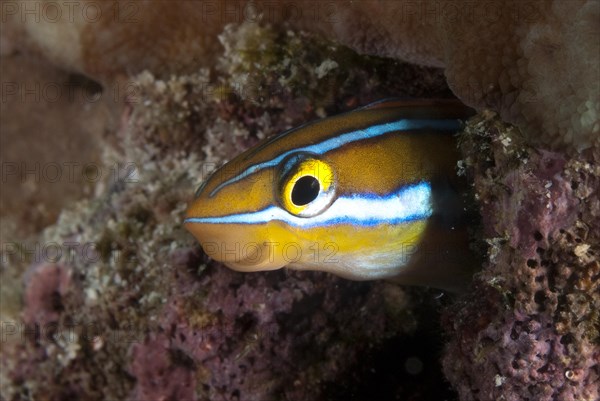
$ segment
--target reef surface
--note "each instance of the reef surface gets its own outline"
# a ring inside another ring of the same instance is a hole
[[[473,292],[444,312],[444,326],[451,335],[445,351],[444,368],[446,376],[458,390],[461,400],[503,400],[510,401],[595,400],[600,398],[600,201],[600,150],[596,149],[571,159],[560,153],[532,148],[524,140],[518,129],[500,121],[495,113],[487,112],[472,119],[461,136],[461,149],[466,156],[462,165],[469,174],[473,174],[475,191],[481,210],[485,238],[489,245],[487,261],[482,272],[475,276]]]
[[[259,17],[244,1],[225,15],[215,2],[203,10],[192,3],[159,2],[151,8],[137,2],[97,3],[103,11],[96,24],[82,17],[22,21],[22,2],[5,2],[1,60],[40,53],[57,65],[99,80],[103,91],[80,75],[49,72],[50,82],[74,82],[77,93],[100,94],[100,101],[53,102],[57,130],[66,134],[47,139],[50,129],[34,131],[24,120],[29,113],[1,122],[12,131],[10,143],[17,143],[21,130],[55,154],[49,160],[94,160],[106,179],[58,188],[39,181],[28,182],[29,203],[45,206],[33,213],[19,207],[23,191],[11,191],[2,208],[2,348],[0,380],[3,399],[148,399],[175,400],[366,399],[377,388],[386,399],[537,400],[595,400],[599,398],[599,258],[598,49],[598,1],[505,1],[500,9],[490,3],[432,2],[392,2],[331,2],[335,9],[318,8],[315,2],[301,2],[322,18],[290,18],[262,21],[324,33],[332,42],[302,32],[260,28]],[[478,109],[493,108],[470,121],[461,136],[462,171],[472,179],[482,218],[481,235],[488,243],[487,260],[470,293],[457,300],[436,299],[438,292],[402,288],[389,283],[353,283],[316,273],[273,272],[256,275],[234,273],[207,260],[180,224],[185,206],[199,183],[213,167],[267,136],[315,118],[334,114],[383,97],[451,97],[446,80],[456,95]],[[444,68],[423,68],[354,53],[338,43],[366,52]],[[437,364],[443,352],[443,372],[457,394],[447,387]],[[75,140],[78,133],[94,138],[95,146]],[[30,111],[45,113],[39,102],[29,102]],[[72,113],[77,104],[91,113]],[[445,338],[437,325],[440,309]],[[59,216],[42,234],[37,230]],[[25,107],[17,91],[16,103]]]
[[[579,150],[599,145],[600,123],[600,44],[597,39],[600,35],[600,3],[596,0],[551,0],[480,2],[467,0],[379,1],[252,0],[208,1],[198,4],[186,1],[143,3],[132,1],[105,3],[88,0],[72,5],[43,0],[27,7],[26,2],[9,2],[3,9],[7,27],[3,29],[5,35],[13,36],[31,51],[43,53],[56,63],[95,78],[107,85],[113,84],[119,77],[149,69],[156,74],[188,73],[200,65],[213,65],[218,47],[217,36],[227,24],[262,23],[316,32],[363,53],[388,57],[429,66],[442,67],[450,87],[463,102],[478,109],[490,108],[499,113],[503,120],[517,125],[531,142],[544,147]],[[37,10],[44,18],[27,18],[27,10]]]

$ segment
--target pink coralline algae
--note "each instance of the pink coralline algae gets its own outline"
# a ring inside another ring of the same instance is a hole
[[[600,201],[600,170],[597,150],[570,160],[559,154],[527,148],[515,129],[501,123],[489,114],[470,122],[462,142],[463,151],[469,155],[465,163],[475,173],[475,190],[479,197],[485,232],[489,246],[487,267],[475,278],[475,291],[446,313],[445,326],[451,337],[443,360],[445,373],[463,400],[548,401],[600,400]]]
[[[141,344],[133,344],[131,352],[131,373],[137,381],[131,400],[195,400],[194,391],[195,387],[193,370],[189,369],[185,364],[179,363],[170,348],[170,342],[165,334],[153,334]]]
[[[23,320],[25,324],[31,327],[37,326],[42,328],[58,322],[60,314],[63,308],[62,301],[71,284],[70,270],[65,266],[60,264],[46,263],[43,263],[32,266],[25,276],[26,284],[24,297],[26,307],[23,313]]]
[[[353,283],[320,273],[276,272],[254,275],[237,273],[218,265],[208,268],[199,279],[194,278],[193,268],[204,258],[195,248],[176,250],[173,256],[176,267],[173,282],[177,290],[170,298],[156,328],[144,343],[134,345],[130,372],[137,379],[131,400],[261,400],[282,399],[291,400],[324,399],[333,396],[331,385],[336,378],[347,377],[350,367],[370,360],[368,351],[400,328],[391,311],[396,308],[389,303],[406,298],[400,288],[381,283],[374,286],[366,283]],[[358,384],[341,381],[339,393]],[[410,391],[399,384],[397,391]]]

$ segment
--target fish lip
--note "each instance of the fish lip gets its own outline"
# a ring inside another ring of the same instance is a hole
[[[225,237],[220,238],[222,239],[207,240],[203,228],[205,224],[192,220],[199,217],[191,216],[187,216],[184,220],[183,224],[185,228],[200,244],[207,256],[216,262],[221,263],[235,271],[248,272],[275,270],[283,267],[288,263],[273,262],[273,257],[271,248],[264,244],[273,243],[268,240],[262,241],[258,254],[238,255],[239,259],[233,260],[222,257],[223,252],[221,248],[222,244],[229,240]],[[217,244],[218,248],[212,249],[217,251],[215,254],[206,248],[207,243],[212,243]],[[243,242],[243,238],[237,240]]]
[[[279,265],[268,266],[264,263],[250,264],[237,263],[225,262],[218,262],[224,264],[229,268],[235,271],[242,272],[252,272],[269,271],[281,269],[286,267],[288,265],[278,266]]]

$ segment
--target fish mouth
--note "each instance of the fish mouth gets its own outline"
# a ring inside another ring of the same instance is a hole
[[[246,233],[247,227],[234,227],[215,224],[199,223],[185,219],[184,226],[198,241],[206,254],[213,259],[224,264],[231,269],[242,272],[248,272],[270,270],[275,270],[284,267],[288,262],[279,257],[276,252],[275,241],[259,240],[251,233]]]
[[[269,254],[271,250],[266,247],[262,247],[244,258],[234,261],[222,260],[221,262],[231,269],[240,272],[250,272],[276,270],[286,266],[287,263],[279,263]]]

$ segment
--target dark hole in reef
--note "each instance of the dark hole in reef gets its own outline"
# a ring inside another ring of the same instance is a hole
[[[297,180],[292,191],[291,195],[291,199],[294,204],[298,206],[302,206],[307,204],[311,202],[316,199],[319,193],[320,189],[320,185],[318,181],[315,177],[311,176],[304,176]]]
[[[537,241],[541,241],[543,239],[543,235],[538,231],[535,231],[534,234],[534,239]]]
[[[482,349],[486,349],[489,347],[493,346],[496,342],[496,341],[488,337],[483,337],[480,342],[480,345]],[[514,329],[513,330],[514,332]]]
[[[537,261],[534,259],[528,259],[527,262],[527,266],[531,268],[536,268],[538,265]]]
[[[62,298],[59,292],[57,291],[53,291],[50,295],[50,304],[53,311],[55,311],[59,312],[64,310],[64,307],[62,302]]]
[[[548,287],[551,292],[555,292],[557,291],[556,282],[556,278],[555,274],[553,274],[552,270],[547,274]]]
[[[561,344],[566,345],[570,344],[574,342],[574,336],[570,333],[568,333],[561,337],[560,342]]]
[[[538,373],[542,373],[542,374],[547,372],[549,369],[549,365],[547,364],[538,369],[537,370]]]
[[[519,336],[519,334],[515,328],[514,328],[511,330],[510,337],[512,340],[517,340]]]
[[[576,190],[578,188],[579,184],[578,182],[574,181],[573,182],[572,180],[571,185],[572,190]]]
[[[196,365],[193,359],[189,356],[183,351],[179,349],[170,349],[170,359],[175,365],[184,367],[190,370],[196,370]]]
[[[444,380],[441,372],[440,359],[441,347],[436,333],[440,330],[435,321],[426,323],[427,328],[417,335],[403,335],[391,338],[373,347],[361,347],[356,366],[341,376],[333,380],[324,381],[322,385],[324,395],[318,399],[331,401],[338,400],[352,401],[367,400],[387,401],[400,400],[457,400],[458,398]],[[406,369],[405,361],[409,358],[418,358],[422,364],[422,370],[416,375],[409,373]]]
[[[67,84],[71,87],[76,87],[81,88],[85,91],[91,95],[97,95],[99,94],[104,90],[101,84],[93,80],[82,74],[76,73],[71,73],[67,78]]]
[[[547,297],[546,296],[544,292],[545,291],[539,290],[541,291],[537,291],[534,295],[534,300],[537,304],[542,305],[543,305]]]
[[[236,320],[236,326],[240,329],[242,333],[246,333],[248,332],[255,327],[257,323],[257,319],[252,313],[248,312],[241,316],[237,319]]]
[[[139,206],[141,207],[134,207],[127,211],[126,216],[129,218],[136,220],[141,223],[144,224],[150,222],[153,217],[153,215],[152,211],[146,208]]]

